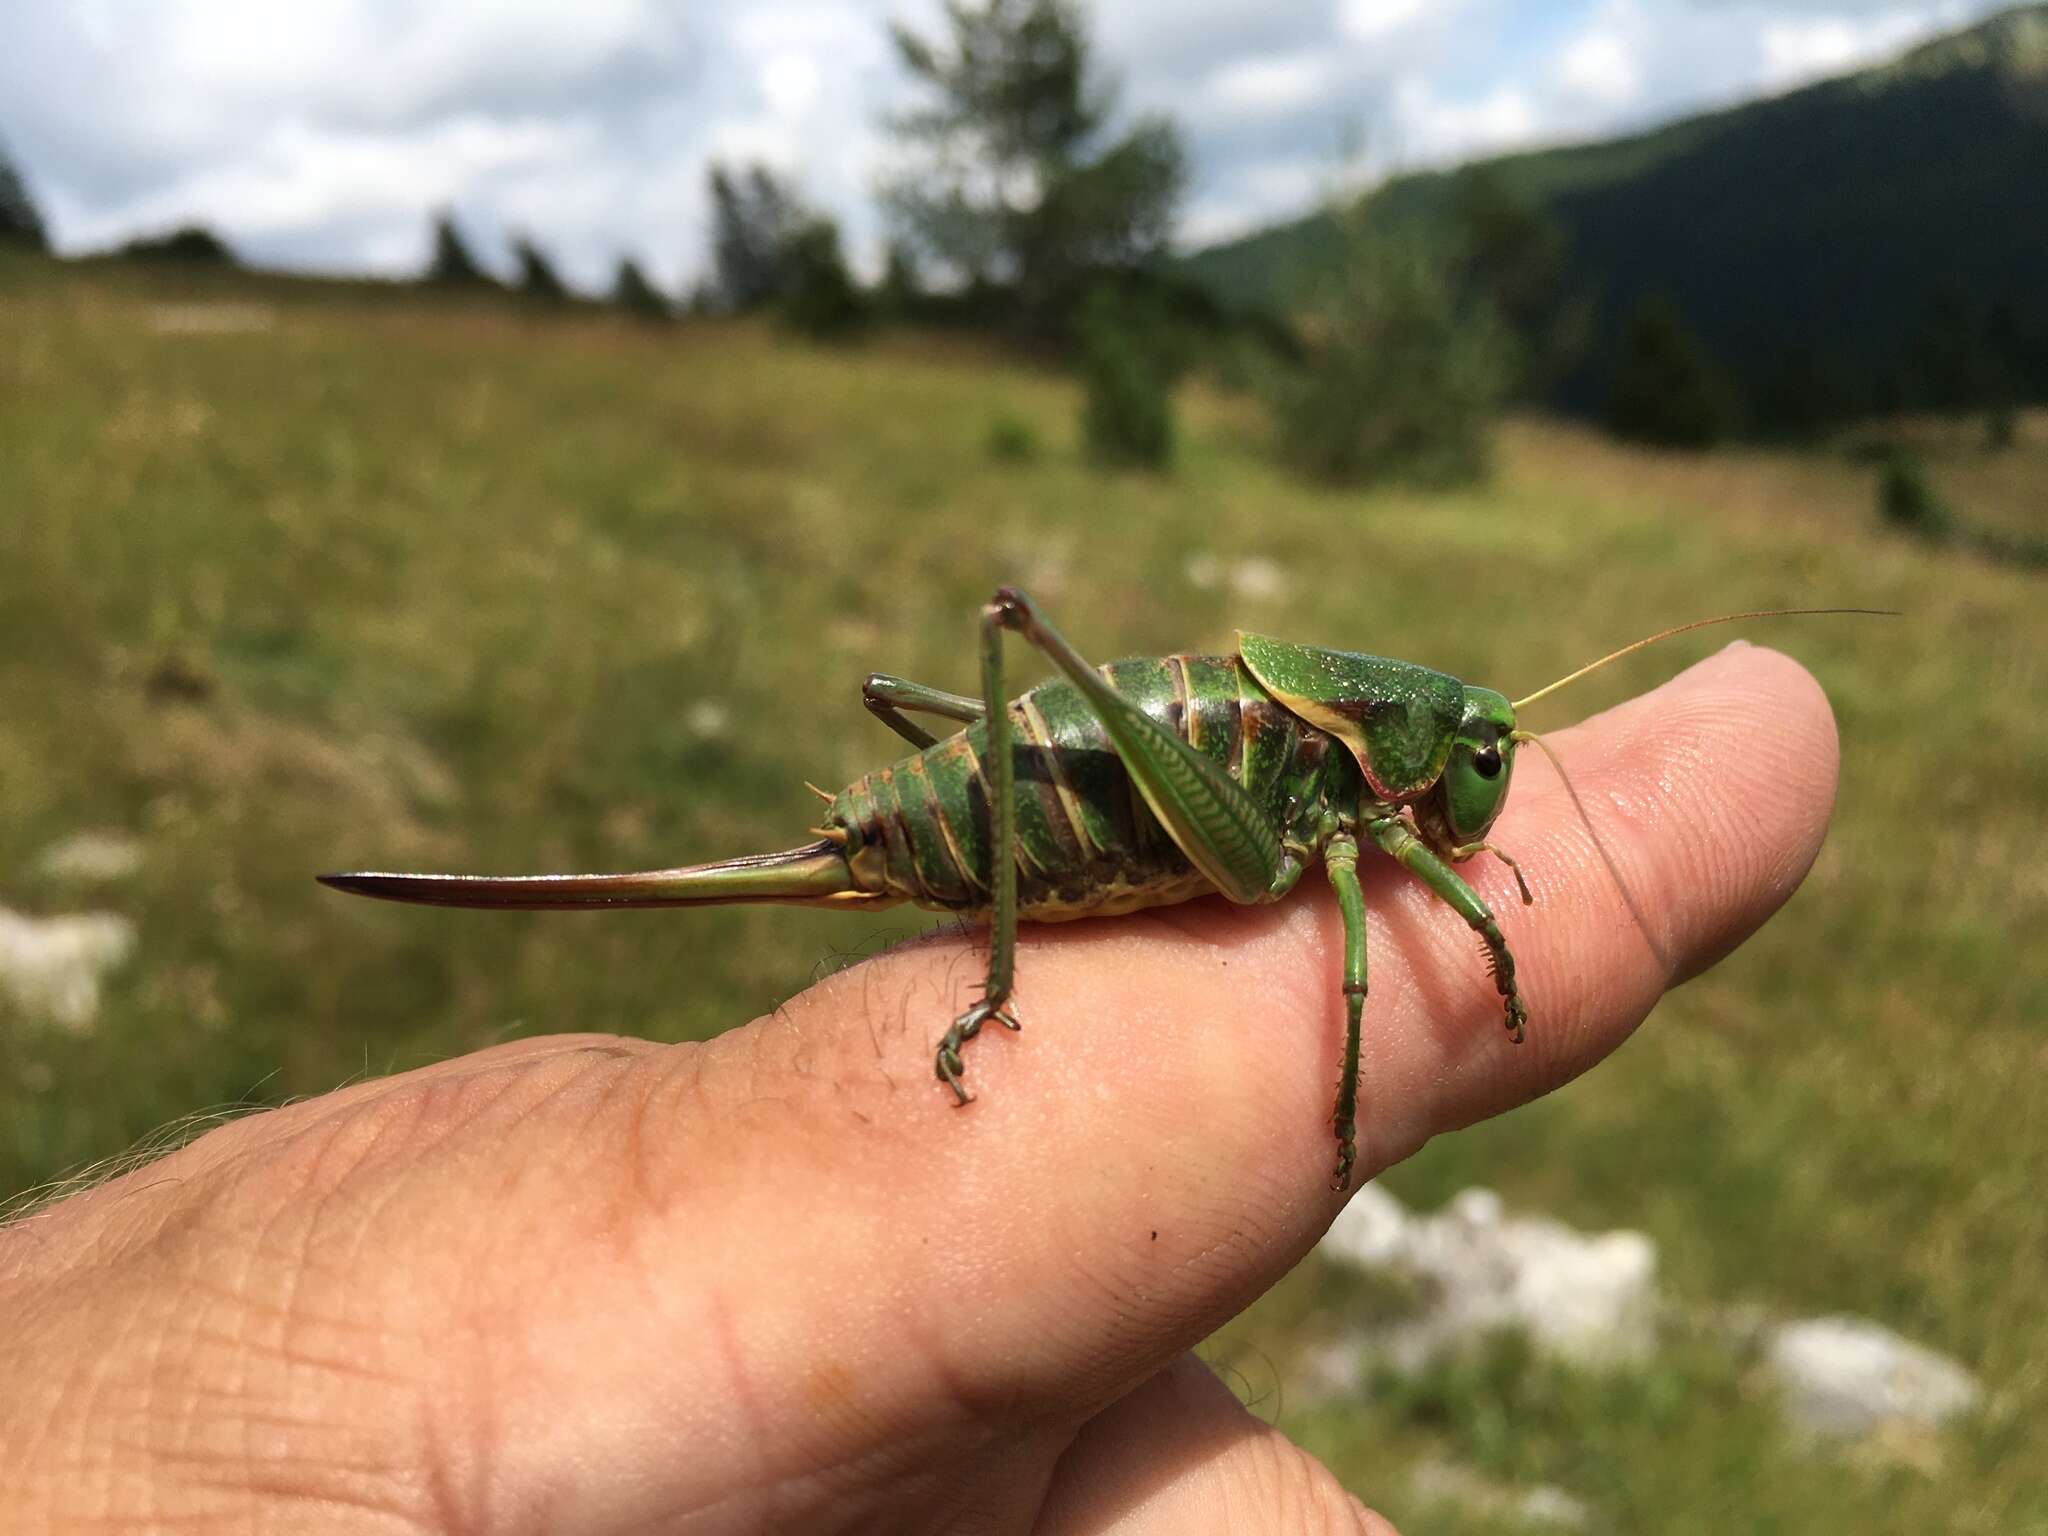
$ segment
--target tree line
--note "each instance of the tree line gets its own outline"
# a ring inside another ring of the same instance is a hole
[[[797,181],[765,164],[710,164],[705,175],[710,221],[703,281],[674,307],[723,315],[775,312],[814,336],[844,336],[871,319],[944,320],[1001,327],[1024,339],[1058,342],[1095,282],[1164,272],[1187,174],[1185,152],[1174,124],[1154,115],[1120,127],[1117,95],[1095,68],[1085,15],[1075,0],[949,0],[935,34],[890,23],[895,55],[918,89],[918,101],[887,124],[904,152],[904,168],[878,190],[890,238],[882,280],[865,288],[851,274],[837,221],[810,204]],[[442,283],[490,282],[447,214],[438,217],[428,277]],[[513,286],[548,297],[558,287],[529,241],[514,250],[521,271]],[[614,284],[614,298],[648,310],[652,287],[639,267],[624,261]]]
[[[1486,471],[1492,424],[1505,404],[1573,402],[1625,437],[1693,449],[1742,435],[1805,438],[1872,411],[1988,409],[2009,428],[2014,401],[2048,395],[2048,317],[1977,305],[1963,291],[1931,295],[1924,320],[1895,358],[1848,357],[1801,346],[1737,369],[1714,355],[1670,296],[1649,290],[1611,318],[1576,273],[1566,225],[1487,166],[1453,174],[1420,217],[1359,197],[1327,209],[1329,251],[1279,314],[1229,310],[1177,267],[1170,244],[1189,176],[1179,130],[1162,115],[1126,118],[1097,64],[1080,0],[946,0],[934,31],[890,24],[896,58],[916,88],[914,103],[890,121],[903,168],[877,192],[890,239],[878,282],[856,280],[835,218],[811,204],[796,180],[763,164],[708,166],[705,276],[687,297],[665,294],[632,256],[619,259],[606,299],[651,322],[687,312],[772,316],[809,337],[843,341],[878,323],[961,324],[1066,360],[1084,381],[1083,436],[1101,459],[1156,467],[1173,457],[1173,385],[1198,362],[1265,400],[1278,452],[1293,466],[1334,481],[1465,479]],[[512,237],[513,276],[501,281],[477,257],[451,211],[434,214],[424,281],[446,290],[507,288],[532,301],[561,305],[575,298],[540,243],[525,233]],[[0,239],[46,249],[47,233],[20,172],[0,153]],[[235,256],[217,237],[195,225],[129,244],[127,255],[223,263]]]
[[[678,312],[774,316],[811,337],[843,340],[878,322],[966,325],[1069,362],[1084,383],[1083,440],[1102,461],[1158,468],[1174,456],[1173,389],[1201,361],[1268,402],[1280,453],[1316,476],[1352,482],[1396,475],[1445,481],[1483,472],[1489,426],[1501,404],[1548,378],[1576,323],[1556,227],[1484,177],[1462,183],[1446,230],[1388,233],[1352,218],[1341,279],[1302,293],[1296,315],[1232,314],[1177,268],[1170,244],[1189,178],[1186,152],[1174,122],[1157,114],[1127,119],[1097,62],[1080,0],[946,0],[935,31],[890,24],[896,58],[916,87],[914,103],[890,121],[903,169],[878,192],[890,239],[881,281],[865,287],[852,276],[837,221],[811,205],[795,181],[763,164],[706,168],[709,221],[703,280],[686,299],[671,300],[630,256],[619,261],[609,300],[651,320]],[[531,301],[562,304],[572,297],[544,249],[527,234],[512,238],[513,277],[503,282],[478,258],[450,209],[434,214],[424,282],[448,291],[510,288]],[[226,246],[195,228],[142,244],[130,254],[232,261]],[[42,232],[18,177],[9,176],[19,224]]]

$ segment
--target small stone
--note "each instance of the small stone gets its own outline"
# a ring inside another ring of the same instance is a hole
[[[1933,1427],[1974,1408],[1982,1399],[1981,1383],[1958,1362],[1910,1341],[1874,1323],[1857,1318],[1839,1316],[1795,1321],[1778,1326],[1767,1339],[1766,1360],[1784,1392],[1788,1415],[1803,1429],[1828,1438],[1855,1438],[1896,1423]]]
[[[1649,1237],[1629,1230],[1589,1235],[1544,1217],[1509,1217],[1497,1193],[1468,1188],[1434,1216],[1413,1217],[1392,1197],[1369,1185],[1359,1192],[1322,1241],[1323,1252],[1345,1263],[1418,1275],[1430,1282],[1431,1303],[1421,1316],[1402,1324],[1381,1342],[1395,1363],[1409,1365],[1500,1328],[1520,1328],[1545,1352],[1577,1364],[1604,1365],[1643,1360],[1654,1348],[1656,1301],[1656,1250]]]
[[[1364,1389],[1366,1377],[1362,1352],[1356,1339],[1338,1339],[1313,1346],[1305,1352],[1289,1382],[1296,1402],[1312,1405],[1334,1400],[1356,1399]]]
[[[1515,1513],[1526,1523],[1548,1524],[1575,1528],[1587,1525],[1591,1511],[1584,1501],[1553,1485],[1544,1484],[1529,1488],[1520,1494]]]
[[[1399,1261],[1407,1253],[1409,1213],[1398,1199],[1375,1183],[1367,1183],[1359,1188],[1318,1245],[1323,1252],[1358,1267],[1373,1268],[1386,1267]]]
[[[1457,1193],[1447,1205],[1446,1212],[1449,1217],[1469,1228],[1476,1229],[1494,1228],[1501,1225],[1505,1212],[1504,1202],[1497,1192],[1480,1187],[1473,1187]]]
[[[99,1012],[101,977],[127,960],[137,942],[133,923],[113,913],[88,913],[37,919],[0,908],[0,984],[26,1012],[41,1014],[76,1034],[85,1032]]]
[[[1189,584],[1198,590],[1207,591],[1213,590],[1221,585],[1224,575],[1223,563],[1215,554],[1207,551],[1198,551],[1189,557],[1185,564],[1185,574]]]
[[[85,831],[65,838],[45,849],[35,862],[36,871],[44,877],[75,884],[111,883],[131,877],[139,871],[143,862],[143,850],[140,843],[124,834],[102,831]]]
[[[699,700],[691,705],[685,714],[684,723],[688,730],[700,740],[714,740],[723,736],[729,727],[730,719],[729,710],[721,703],[714,700]]]
[[[1520,1488],[1493,1480],[1471,1468],[1441,1460],[1426,1460],[1415,1466],[1410,1474],[1411,1488],[1423,1500],[1457,1505],[1468,1514],[1492,1521],[1506,1521],[1576,1529],[1587,1525],[1591,1512],[1585,1501],[1551,1484]]]
[[[1230,570],[1229,583],[1233,596],[1250,601],[1270,600],[1283,596],[1287,588],[1285,574],[1276,562],[1262,556],[1250,556],[1237,561]]]

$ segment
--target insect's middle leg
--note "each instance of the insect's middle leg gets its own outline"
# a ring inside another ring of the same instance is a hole
[[[862,690],[864,705],[895,732],[920,748],[934,745],[935,737],[905,717],[904,711],[917,711],[969,724],[982,720],[985,710],[981,701],[881,673],[874,673],[864,680]]]
[[[1366,923],[1362,893],[1356,872],[1359,850],[1356,839],[1345,832],[1332,838],[1323,852],[1326,872],[1337,897],[1343,919],[1345,936],[1343,985],[1347,1014],[1346,1044],[1333,1121],[1339,1152],[1331,1186],[1341,1191],[1349,1185],[1355,1157],[1356,1112],[1361,1044],[1361,1017],[1367,993]]]
[[[1517,990],[1514,961],[1495,918],[1485,903],[1457,873],[1422,842],[1408,826],[1396,817],[1383,817],[1367,823],[1367,830],[1377,845],[1420,878],[1470,925],[1488,949],[1492,974],[1503,1001],[1506,1024],[1513,1042],[1523,1042],[1527,1011]]]

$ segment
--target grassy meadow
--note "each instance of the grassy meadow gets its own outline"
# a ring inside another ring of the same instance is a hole
[[[1905,622],[1807,621],[1751,633],[1804,659],[1833,697],[1845,746],[1840,813],[1818,869],[1785,913],[1733,959],[1670,997],[1632,1045],[1570,1090],[1431,1146],[1386,1183],[1424,1209],[1475,1182],[1581,1227],[1636,1226],[1656,1239],[1671,1318],[1655,1365],[1598,1377],[1536,1362],[1511,1344],[1352,1401],[1311,1406],[1292,1388],[1303,1353],[1385,1299],[1314,1259],[1210,1345],[1249,1398],[1411,1532],[1500,1529],[1416,1494],[1405,1469],[1450,1460],[1507,1484],[1554,1483],[1591,1504],[1599,1531],[2048,1531],[2048,853],[2048,606],[2043,578],[1911,544],[1876,525],[1870,466],[1841,453],[1655,456],[1550,423],[1512,424],[1491,486],[1450,495],[1318,491],[1278,470],[1245,403],[1196,388],[1183,397],[1183,454],[1170,477],[1098,474],[1081,459],[1073,385],[953,341],[885,338],[837,352],[711,321],[651,329],[602,315],[245,277],[79,268],[0,258],[0,904],[36,915],[100,907],[133,919],[141,942],[89,1027],[73,1031],[0,1005],[0,1197],[44,1184],[202,1109],[270,1103],[529,1033],[581,1028],[696,1039],[767,1010],[822,971],[916,929],[922,918],[760,910],[489,917],[350,902],[313,885],[314,870],[367,866],[538,870],[641,865],[790,845],[812,817],[811,794],[896,754],[857,696],[872,668],[972,692],[975,607],[1000,580],[1025,584],[1093,657],[1225,644],[1238,625],[1406,657],[1518,693],[1636,635],[1706,613],[1790,602],[1904,607]],[[1787,1314],[1860,1313],[1963,1360],[1987,1385],[1985,1409],[1937,1438],[1841,1452],[1793,1444],[1755,1367],[1715,1344],[1716,1319],[1747,1305]],[[1929,468],[1966,514],[2048,533],[2048,416],[1995,463],[1959,428]],[[82,890],[36,867],[42,849],[84,829],[132,833],[146,852],[135,877]],[[1637,691],[1729,638],[1676,641],[1542,707],[1543,728]]]

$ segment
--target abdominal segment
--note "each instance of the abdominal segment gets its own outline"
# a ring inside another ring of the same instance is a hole
[[[1020,915],[1042,921],[1121,913],[1183,901],[1214,891],[1150,810],[1079,690],[1057,678],[1031,690],[1010,705],[1016,812],[1016,861]],[[974,914],[987,910],[991,889],[985,725],[976,724],[886,768],[864,776],[835,797],[822,830],[845,839],[846,856],[860,888],[934,909]],[[1233,656],[1174,656],[1116,662],[1100,669],[1113,687],[1205,754],[1242,786],[1283,834],[1314,824],[1349,764],[1348,754],[1328,751],[1329,738],[1276,704]]]

